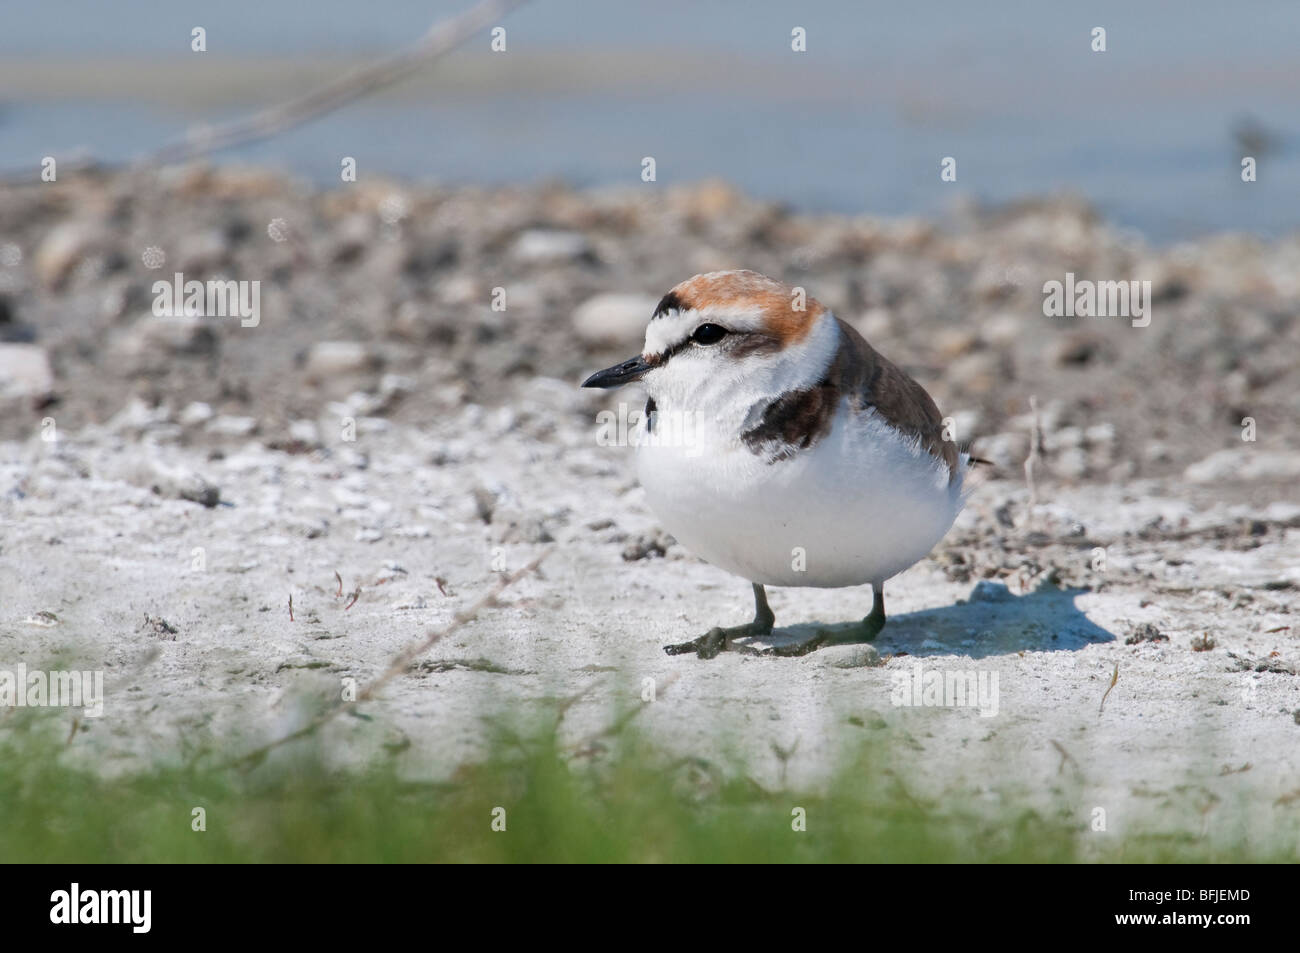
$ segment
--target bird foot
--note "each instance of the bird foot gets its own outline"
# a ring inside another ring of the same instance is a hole
[[[695,654],[702,659],[712,659],[723,651],[735,651],[743,648],[733,644],[736,638],[769,635],[773,629],[770,623],[753,622],[728,628],[715,627],[700,637],[689,641],[664,646],[664,650],[668,655]]]
[[[883,629],[886,623],[884,615],[873,612],[852,628],[836,633],[829,641],[835,644],[853,644],[868,643],[874,641]]]
[[[824,646],[832,643],[833,639],[832,633],[824,629],[819,629],[812,637],[802,641],[767,646],[756,653],[763,656],[796,657],[807,655]]]
[[[873,642],[885,626],[885,618],[873,612],[855,625],[841,630],[819,629],[814,637],[806,642],[770,650],[766,654],[794,656],[807,654],[824,646],[861,644]]]

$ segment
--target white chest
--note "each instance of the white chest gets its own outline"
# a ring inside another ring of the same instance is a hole
[[[637,448],[637,471],[651,506],[668,531],[689,549],[711,563],[751,581],[769,585],[835,587],[883,581],[921,559],[947,531],[961,507],[961,480],[950,483],[946,466],[873,414],[849,416],[842,406],[830,433],[808,450],[772,463],[750,451],[737,436],[727,437],[705,425],[696,428],[692,440],[643,441]]]

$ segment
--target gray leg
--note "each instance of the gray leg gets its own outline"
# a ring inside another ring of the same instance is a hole
[[[814,637],[803,642],[770,647],[758,650],[757,654],[772,656],[804,656],[826,645],[841,644],[854,644],[873,641],[884,627],[886,621],[883,594],[883,581],[873,583],[873,610],[859,625],[840,633],[834,633],[826,629],[819,630]],[[761,618],[766,601],[760,603],[759,613]]]
[[[864,641],[873,641],[885,625],[886,621],[883,593],[883,582],[873,582],[873,608],[871,612],[863,621],[863,627],[865,631]]]
[[[706,659],[715,657],[722,651],[732,650],[732,639],[743,637],[771,634],[774,625],[775,617],[767,602],[764,586],[754,583],[753,588],[755,603],[755,618],[753,622],[729,628],[715,627],[705,634],[691,641],[665,646],[664,651],[670,655],[676,655],[694,652],[700,658]]]
[[[849,629],[832,634],[830,630],[820,630],[818,639],[797,653],[780,653],[784,654],[801,654],[826,644],[857,644],[873,641],[884,627],[886,620],[883,593],[883,582],[873,582],[873,608],[870,614],[857,625]]]

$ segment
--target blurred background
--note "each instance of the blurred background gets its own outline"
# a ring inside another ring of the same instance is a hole
[[[1107,219],[1161,243],[1227,229],[1274,237],[1293,227],[1300,184],[1300,63],[1295,54],[1300,8],[1293,0],[1144,2],[864,4],[853,0],[622,3],[538,0],[505,19],[508,55],[493,55],[482,33],[445,61],[402,84],[263,143],[219,155],[218,160],[274,165],[324,186],[338,182],[340,154],[355,155],[362,169],[420,181],[492,184],[558,179],[583,187],[637,182],[642,156],[655,156],[661,185],[718,177],[756,197],[791,203],[801,210],[888,215],[945,213],[957,195],[987,203],[1065,192],[1084,198]],[[0,2],[0,152],[5,170],[33,168],[45,154],[124,160],[191,130],[303,92],[351,67],[413,42],[435,20],[469,7],[468,2],[322,0],[309,5],[227,0],[221,4],[138,0],[21,4]],[[1258,182],[1243,188],[1239,160],[1247,153],[1259,160]],[[957,183],[939,182],[941,157],[958,158]],[[207,30],[207,53],[190,52],[190,30]],[[791,53],[791,29],[806,29],[808,52]],[[1106,27],[1107,52],[1091,52],[1091,30]]]

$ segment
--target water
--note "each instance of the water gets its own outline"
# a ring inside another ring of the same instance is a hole
[[[581,185],[640,184],[641,157],[655,157],[659,184],[723,177],[748,192],[810,210],[938,215],[959,195],[990,203],[1069,190],[1094,203],[1105,216],[1163,242],[1228,228],[1269,236],[1295,231],[1300,181],[1300,3],[1289,0],[1090,3],[1086,12],[1038,2],[900,4],[739,2],[608,3],[540,0],[506,19],[508,53],[492,54],[484,34],[431,75],[220,159],[271,163],[323,184],[337,183],[341,155],[356,156],[361,170],[449,182],[503,183],[559,178]],[[328,64],[396,49],[424,31],[434,17],[469,5],[398,0],[358,4],[337,0],[278,5],[242,0],[211,4],[76,0],[27,6],[4,0],[0,13],[0,167],[34,169],[42,156],[82,150],[110,160],[127,159],[200,123],[217,121],[271,101],[297,62]],[[1246,120],[1267,130],[1267,148],[1241,145],[1234,131]],[[261,89],[239,79],[258,62],[284,68]],[[1246,149],[1258,153],[1258,182],[1242,183],[1239,163]],[[208,53],[189,53],[191,27],[207,29]],[[793,26],[807,29],[808,53],[790,51]],[[1106,27],[1108,52],[1090,51],[1092,27]],[[940,159],[957,159],[957,182],[940,182]]]

